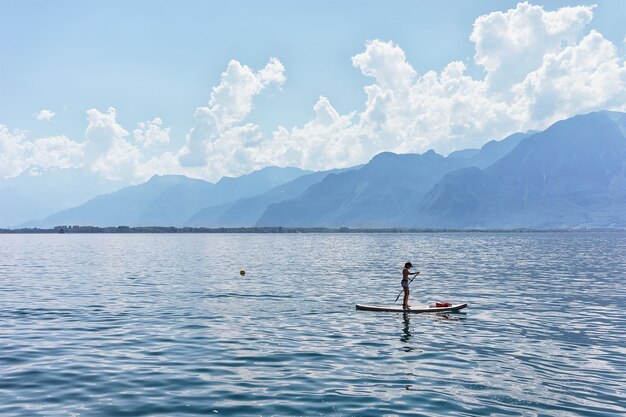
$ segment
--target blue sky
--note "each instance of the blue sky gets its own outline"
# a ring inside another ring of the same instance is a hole
[[[567,6],[590,6],[593,3],[540,1],[521,8],[516,1],[0,1],[0,124],[6,128],[3,141],[20,141],[23,150],[5,151],[5,158],[23,157],[25,162],[0,171],[0,175],[10,176],[44,158],[45,149],[51,149],[48,166],[84,165],[100,171],[105,176],[139,181],[152,173],[184,173],[214,180],[224,174],[242,174],[265,164],[295,165],[312,170],[361,163],[380,151],[421,152],[431,147],[443,153],[470,146],[520,130],[542,127],[572,113],[604,108],[623,109],[626,1],[595,1],[596,6],[583,10],[540,52],[536,45],[509,57],[505,49],[490,48],[503,23],[494,18],[485,20],[483,31],[471,39],[478,18],[498,13],[532,19],[538,13],[566,15]],[[538,67],[542,57],[560,54],[568,46],[580,51],[606,50],[597,45],[611,44],[614,49],[599,57],[597,67],[558,77],[564,83],[584,77],[594,80],[591,89],[578,91],[571,98],[566,90],[536,93],[552,83]],[[247,70],[254,90],[242,99],[251,106],[227,121],[215,122],[215,110],[207,113],[213,121],[197,116],[197,109],[216,108],[222,105],[216,99],[210,104],[212,89],[219,86],[232,59]],[[449,63],[462,62],[465,68],[454,68],[454,77],[470,77],[460,100],[442,104],[436,115],[418,100],[438,103],[443,99],[439,92],[420,96],[415,92],[431,82],[422,77],[430,71],[441,77]],[[157,134],[149,147],[133,132],[144,123],[160,118],[152,127]],[[536,72],[524,85],[522,78],[514,80],[514,62],[528,56],[537,58],[528,64],[523,76]],[[369,58],[375,55],[384,62],[397,62],[400,74],[387,67],[383,78]],[[280,63],[270,79],[253,79],[275,57]],[[603,100],[588,100],[603,85],[617,83],[617,94],[606,93]],[[475,108],[491,108],[495,115],[484,121],[473,123]],[[403,86],[385,87],[384,77],[410,79]],[[598,79],[602,62],[614,62],[610,77]],[[477,44],[487,47],[481,62],[476,61]],[[38,120],[33,116],[44,109],[55,115]],[[66,144],[73,158],[62,158],[58,154]],[[135,155],[118,165],[115,154]],[[40,146],[26,146],[40,138],[66,138],[40,142]],[[421,98],[397,98],[411,90]],[[601,38],[582,44],[588,35],[598,33]],[[524,26],[508,32],[509,38],[525,31]],[[470,106],[473,112],[454,113],[462,105]],[[46,144],[37,158],[26,155]],[[534,88],[530,99],[519,91]],[[87,156],[89,146],[102,154]],[[512,76],[510,85],[495,85]],[[452,113],[446,122],[437,114]],[[323,124],[318,116],[323,113],[329,117]],[[361,54],[361,65],[352,59]],[[578,105],[562,104],[577,99]],[[541,44],[540,32],[533,42]],[[466,120],[463,125],[449,120]],[[103,146],[91,146],[98,139]]]

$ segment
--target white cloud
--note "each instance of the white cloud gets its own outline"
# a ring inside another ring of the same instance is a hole
[[[139,122],[133,132],[136,144],[131,141],[129,132],[117,121],[117,110],[111,106],[105,113],[95,109],[87,110],[87,127],[85,133],[88,164],[92,170],[111,180],[123,180],[133,183],[140,183],[145,181],[155,174],[163,175],[170,174],[184,174],[198,177],[203,175],[202,171],[184,168],[180,166],[177,155],[170,151],[165,151],[159,155],[147,155],[147,151],[156,146],[170,143],[170,128],[163,128],[163,120],[157,117],[150,121]]]
[[[361,70],[364,75],[373,77],[381,88],[391,90],[398,90],[402,91],[410,86],[416,73],[412,66],[406,62],[406,58],[403,50],[399,47],[391,43],[375,40],[367,43],[365,52],[352,57],[352,62],[354,66]]]
[[[519,96],[513,107],[525,111],[528,116],[526,125],[541,128],[557,119],[565,118],[574,114],[607,108],[626,110],[626,66],[617,55],[615,46],[596,31],[591,31],[579,44],[567,47],[557,53],[545,55],[541,68],[528,74],[524,81],[513,88]]]
[[[33,116],[36,120],[41,121],[50,121],[54,118],[55,114],[55,112],[48,110],[43,109],[45,110],[42,110],[37,113],[33,114]]]
[[[191,169],[183,169],[180,165],[177,154],[172,152],[166,152],[157,156],[152,156],[137,166],[136,178],[147,179],[154,175],[162,175],[181,174],[199,178],[203,177]]]
[[[85,140],[81,143],[74,141],[63,135],[37,138],[28,138],[28,132],[17,130],[12,131],[0,123],[0,178],[16,176],[28,169],[44,170],[52,168],[69,168],[86,166],[99,173],[104,177],[110,179],[119,179],[136,183],[144,181],[156,173],[164,174],[175,173],[193,174],[192,171],[185,172],[178,163],[177,157],[170,151],[158,156],[147,157],[143,152],[146,148],[169,141],[169,128],[162,128],[163,122],[159,117],[144,123],[139,123],[134,135],[140,147],[129,141],[129,132],[117,122],[117,110],[111,106],[105,113],[93,108],[87,111],[87,127],[85,131]]]
[[[353,119],[352,115],[320,117],[318,110],[333,107],[325,98],[315,105],[316,116],[313,120],[290,131],[280,126],[273,134],[274,164],[295,165],[315,169],[349,165],[364,162],[376,153],[387,150],[399,152],[422,152],[432,147],[442,153],[466,147],[479,146],[490,139],[503,137],[515,131],[544,128],[555,121],[581,113],[605,108],[626,110],[626,66],[613,44],[594,31],[585,34],[584,29],[592,18],[594,6],[565,7],[554,11],[546,11],[543,7],[520,3],[515,9],[493,13],[477,18],[471,37],[476,46],[475,63],[485,69],[485,77],[481,79],[467,75],[465,63],[459,61],[451,62],[440,72],[430,71],[424,74],[417,74],[398,45],[377,40],[366,43],[365,51],[352,57],[352,63],[362,74],[373,78],[374,83],[365,87],[366,99],[364,110]],[[344,120],[326,131],[320,119]]]
[[[121,138],[115,136],[112,140],[111,145],[106,154],[96,159],[92,166],[93,170],[100,173],[105,178],[115,180],[127,180],[132,182],[144,180],[139,173],[140,169],[140,160],[144,157],[138,148]]]
[[[232,59],[210,94],[208,105],[196,108],[194,125],[188,132],[185,146],[176,151],[170,141],[170,130],[160,118],[138,123],[131,136],[118,122],[115,107],[103,112],[93,109],[87,111],[86,143],[79,146],[65,137],[43,138],[41,142],[27,140],[25,132],[11,131],[0,124],[0,175],[13,175],[35,161],[44,165],[43,151],[51,149],[50,165],[74,165],[79,154],[83,151],[85,164],[107,176],[137,182],[155,174],[179,173],[214,180],[224,175],[239,175],[267,165],[296,166],[308,169],[326,169],[363,163],[381,151],[422,152],[432,148],[442,153],[481,145],[489,139],[502,138],[513,132],[543,128],[560,119],[603,108],[626,111],[626,60],[618,48],[596,31],[587,29],[595,6],[565,7],[552,11],[527,3],[521,3],[511,10],[490,13],[476,19],[470,39],[475,45],[474,64],[484,70],[484,78],[468,75],[467,63],[452,61],[441,70],[419,74],[408,61],[402,47],[392,42],[375,39],[366,43],[363,51],[352,57],[353,66],[372,82],[364,88],[366,97],[363,111],[340,114],[326,97],[319,97],[312,109],[312,117],[308,122],[290,129],[278,125],[269,136],[259,126],[245,121],[253,109],[255,97],[271,86],[280,87],[286,82],[284,66],[273,57],[262,70],[256,71]],[[67,150],[67,157],[62,156],[60,149]]]
[[[208,107],[197,108],[196,125],[189,133],[187,145],[179,154],[185,165],[196,165],[196,174],[215,179],[224,174],[235,175],[266,165],[297,166],[308,169],[325,169],[362,163],[381,151],[422,152],[432,148],[442,153],[462,148],[480,146],[489,139],[500,138],[517,131],[544,128],[555,121],[575,114],[604,108],[623,109],[626,105],[626,67],[615,46],[595,31],[585,32],[585,27],[592,19],[594,6],[566,7],[553,11],[521,2],[514,9],[488,14],[477,18],[470,38],[476,45],[475,64],[485,69],[485,78],[475,78],[467,74],[466,64],[460,61],[450,62],[441,72],[429,71],[420,75],[407,60],[404,51],[395,43],[376,39],[366,43],[364,51],[352,57],[352,64],[364,75],[373,79],[372,84],[365,87],[366,99],[363,111],[340,115],[326,97],[320,97],[313,107],[314,116],[308,123],[290,129],[280,126],[267,138],[258,126],[244,123],[252,108],[252,100],[263,88],[262,76],[232,60],[218,85],[214,88]],[[272,80],[279,85],[284,82],[283,68],[276,60]]]
[[[27,137],[27,133],[23,131],[11,131],[5,126],[0,124],[0,177],[8,177],[17,176],[30,167],[37,167],[45,169],[52,168],[69,168],[82,166],[84,145],[71,140],[65,136],[45,137],[32,140]]]
[[[475,44],[475,62],[484,67],[487,72],[486,80],[490,88],[496,91],[506,90],[512,85],[522,81],[528,73],[541,67],[545,54],[558,52],[566,46],[574,45],[585,27],[592,19],[594,6],[564,7],[555,11],[547,11],[541,6],[531,5],[526,2],[518,4],[516,8],[503,12],[494,12],[477,18],[470,38]]]
[[[70,139],[63,135],[63,136],[46,137],[35,140],[30,148],[31,154],[27,161],[28,165],[31,165],[46,169],[49,168],[69,168],[78,167],[82,165],[84,153],[84,148],[85,144],[78,143]]]
[[[28,166],[24,159],[26,149],[24,142],[26,134],[22,131],[11,131],[4,125],[0,124],[0,177],[10,177],[18,175]]]
[[[85,137],[88,142],[87,148],[88,156],[95,159],[101,156],[110,149],[116,139],[122,139],[128,136],[129,132],[124,129],[116,120],[117,116],[117,112],[115,108],[109,107],[106,113],[100,111],[96,109],[91,109],[87,111],[87,118],[88,124],[85,133]]]
[[[263,151],[265,138],[259,126],[252,124],[247,124],[240,126],[235,126],[222,133],[215,141],[208,143],[207,152],[207,163],[202,175],[216,181],[221,175],[218,173],[225,173],[229,175],[239,175],[244,174],[254,169],[264,167],[264,153]]]
[[[134,139],[145,148],[151,147],[158,144],[170,143],[170,132],[171,128],[163,128],[161,127],[163,123],[160,117],[156,117],[152,121],[140,122],[137,124],[137,128],[133,130]]]
[[[296,127],[290,131],[281,126],[273,133],[271,143],[264,152],[269,164],[286,166],[291,165],[304,167],[308,169],[325,169],[329,167],[340,167],[350,163],[354,159],[368,158],[363,151],[367,138],[358,138],[358,132],[352,122],[354,113],[341,116],[326,97],[320,96],[314,107],[314,118],[300,128]]]
[[[267,87],[273,84],[280,86],[285,82],[284,67],[278,59],[272,58],[264,68],[256,73],[246,65],[241,65],[237,60],[231,60],[226,70],[221,76],[220,84],[212,89],[208,107],[199,107],[196,111],[195,116],[196,124],[190,131],[187,138],[187,145],[180,151],[179,156],[182,166],[206,166],[209,145],[214,142],[225,132],[230,128],[241,123],[252,110],[254,97]],[[237,146],[237,143],[233,143],[229,146]],[[211,146],[214,150],[216,146]]]
[[[100,173],[103,177],[113,180],[123,179],[132,182],[145,179],[139,175],[140,160],[144,158],[138,147],[126,140],[130,133],[117,122],[117,110],[113,107],[109,107],[105,113],[95,109],[87,110],[87,119],[88,123],[85,134],[87,140],[86,148],[88,163],[93,171]]]
[[[489,97],[486,82],[475,80],[465,74],[466,68],[462,62],[452,62],[439,74],[431,71],[419,76],[406,59],[405,55],[398,46],[391,42],[374,41],[367,44],[364,52],[355,56],[352,63],[365,74],[374,77],[375,82],[365,87],[366,96],[365,109],[360,113],[339,114],[326,97],[320,97],[314,108],[314,118],[303,126],[288,130],[280,126],[273,134],[271,142],[263,152],[274,165],[294,165],[309,169],[326,169],[334,167],[343,167],[365,162],[374,155],[382,151],[409,152],[421,152],[433,147],[441,151],[460,145],[473,146],[476,141],[495,136],[505,126],[510,127],[512,122],[507,106]],[[381,70],[381,57],[385,57],[386,61]]]

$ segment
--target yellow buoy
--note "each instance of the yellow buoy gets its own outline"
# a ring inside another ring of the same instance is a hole
[[[240,274],[241,276],[245,276],[245,270],[240,270]]]

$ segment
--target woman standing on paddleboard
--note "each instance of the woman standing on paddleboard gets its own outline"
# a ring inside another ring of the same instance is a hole
[[[401,285],[403,289],[404,293],[403,304],[403,309],[408,311],[409,307],[408,303],[409,295],[409,276],[412,275],[416,276],[421,272],[412,272],[408,271],[414,266],[410,262],[406,262],[404,266],[402,273],[403,277],[402,278]]]

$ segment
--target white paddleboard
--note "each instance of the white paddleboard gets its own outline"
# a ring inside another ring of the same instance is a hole
[[[446,307],[436,307],[420,306],[412,307],[406,310],[401,307],[403,306],[393,305],[367,305],[357,304],[356,307],[357,310],[373,311],[384,312],[392,312],[415,313],[438,312],[453,312],[458,311],[467,307],[467,304],[454,304],[450,306]]]

